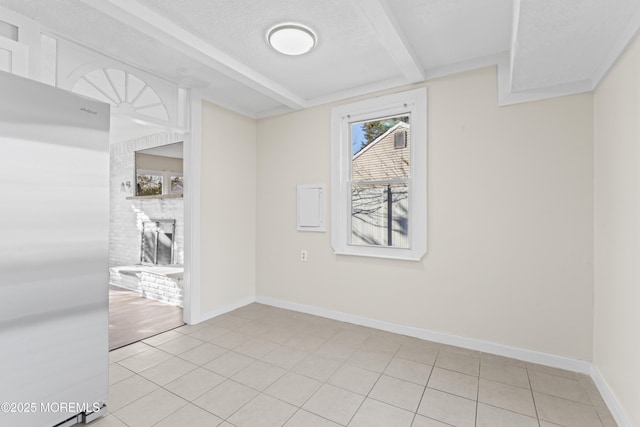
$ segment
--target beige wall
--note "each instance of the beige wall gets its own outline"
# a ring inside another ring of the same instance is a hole
[[[640,426],[640,41],[636,41],[610,72],[595,92],[595,309],[594,335],[594,363],[634,425]]]
[[[593,106],[591,93],[505,107],[496,107],[496,69],[490,68],[428,82],[428,196],[428,253],[420,263],[333,255],[329,233],[296,232],[296,184],[330,183],[330,104],[258,121],[257,170],[257,240],[256,285],[258,295],[471,338],[590,361],[592,355],[593,255]],[[309,262],[300,262],[300,249],[307,249]]]
[[[177,158],[139,153],[135,153],[136,169],[150,170],[157,171],[183,172],[183,158]]]
[[[254,297],[255,293],[256,180],[256,121],[208,103],[202,102],[201,182],[201,220],[200,246],[202,266],[200,296],[202,314]]]

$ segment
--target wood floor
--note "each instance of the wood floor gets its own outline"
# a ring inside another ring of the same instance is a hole
[[[182,308],[170,305],[142,297],[138,293],[114,286],[109,286],[109,350],[113,350],[183,325],[183,312]]]

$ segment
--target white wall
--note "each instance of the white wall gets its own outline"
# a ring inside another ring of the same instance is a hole
[[[636,40],[613,68],[595,92],[595,311],[594,334],[594,363],[633,425],[640,426],[640,40]]]
[[[257,204],[257,248],[256,277],[257,295],[445,333],[579,359],[592,360],[593,255],[593,106],[591,93],[505,107],[496,107],[496,69],[490,68],[427,82],[428,90],[429,171],[428,252],[420,263],[333,255],[329,233],[296,232],[296,185],[330,181],[330,104],[258,121]],[[309,262],[299,262],[301,248],[308,250]]]
[[[202,267],[200,277],[200,311],[205,319],[209,314],[240,303],[245,304],[254,298],[255,292],[256,185],[256,121],[209,103],[202,102],[201,176],[200,181],[201,200],[200,221],[201,225],[200,242],[200,261]]]

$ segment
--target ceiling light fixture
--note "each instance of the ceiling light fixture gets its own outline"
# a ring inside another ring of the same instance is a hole
[[[275,25],[267,32],[267,42],[277,51],[286,55],[301,55],[310,51],[317,44],[317,38],[315,33],[309,28],[301,24],[289,23]]]

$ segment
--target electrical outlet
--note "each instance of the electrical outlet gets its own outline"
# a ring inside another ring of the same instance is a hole
[[[300,256],[300,260],[303,262],[306,262],[308,259],[308,255],[306,250],[301,250]]]

